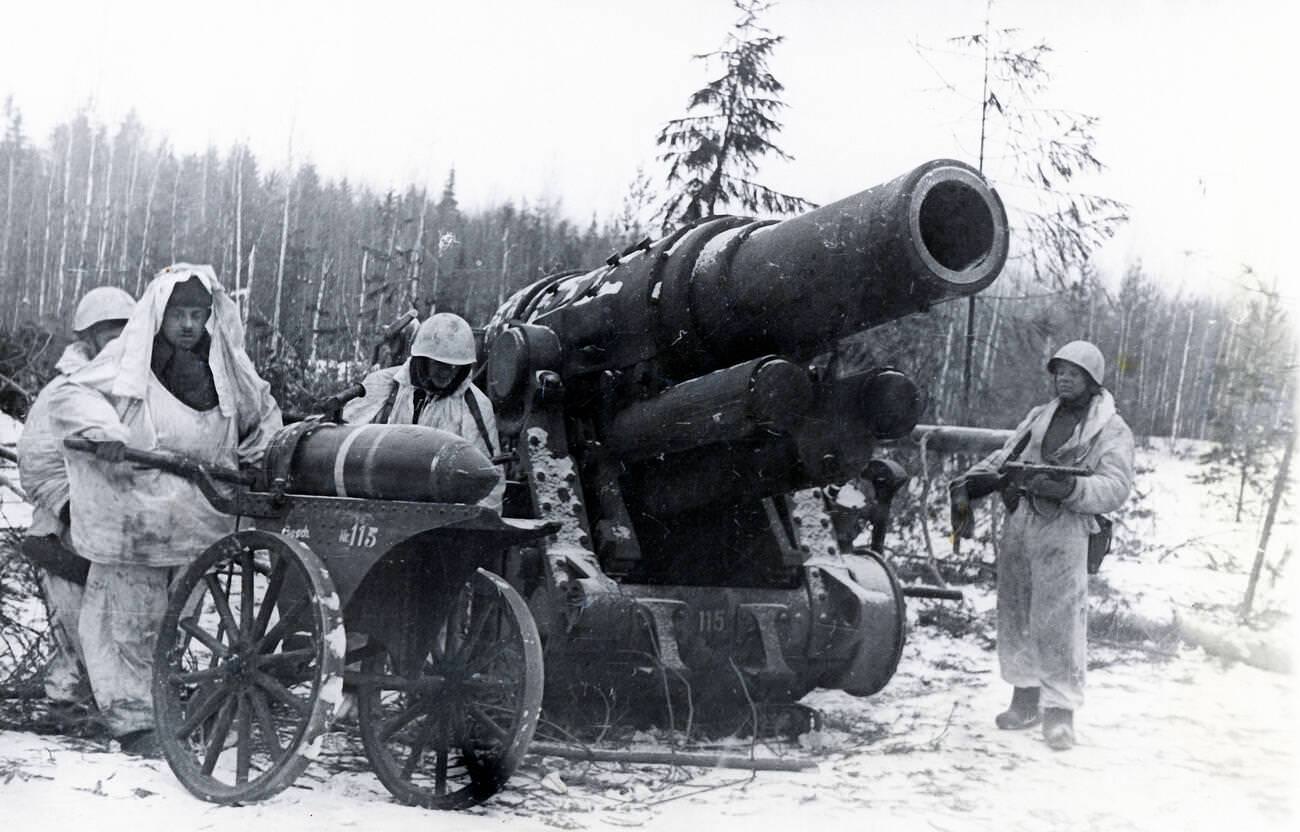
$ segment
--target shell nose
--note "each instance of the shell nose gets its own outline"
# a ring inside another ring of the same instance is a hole
[[[455,502],[470,503],[476,502],[489,494],[501,479],[501,472],[482,451],[467,442],[455,444],[440,455],[431,471],[439,494],[445,494],[445,499]]]

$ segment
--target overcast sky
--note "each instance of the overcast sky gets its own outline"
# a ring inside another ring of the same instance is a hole
[[[692,55],[718,48],[736,14],[727,0],[512,0],[316,2],[100,2],[43,0],[0,11],[0,96],[11,93],[37,136],[92,98],[97,116],[113,125],[132,107],[147,126],[184,153],[246,139],[265,164],[284,165],[291,128],[296,159],[311,159],[325,177],[349,176],[379,188],[416,182],[438,188],[453,165],[462,202],[471,208],[508,198],[555,201],[576,220],[613,215],[638,166],[658,177],[653,139],[664,122],[681,114],[688,95],[712,76]],[[1295,233],[1294,183],[1295,16],[1281,0],[995,0],[994,22],[1050,43],[1051,104],[1099,116],[1097,152],[1110,169],[1092,188],[1130,203],[1133,223],[1100,259],[1110,273],[1137,256],[1170,282],[1232,279],[1243,262],[1286,285],[1293,277],[1281,251]],[[948,156],[975,162],[978,140],[979,63],[949,54],[946,38],[981,30],[986,0],[783,0],[764,17],[770,29],[786,37],[771,61],[772,72],[786,85],[785,129],[777,141],[795,160],[766,164],[759,175],[768,185],[824,203],[892,177],[929,158]]]

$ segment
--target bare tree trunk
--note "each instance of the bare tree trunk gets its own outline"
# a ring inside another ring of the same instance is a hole
[[[143,289],[144,283],[144,272],[148,254],[149,234],[151,227],[152,209],[161,167],[166,147],[165,140],[160,142],[148,192],[146,197],[144,221],[140,251],[140,256],[138,261],[136,286],[134,294],[139,297]]]
[[[499,308],[504,302],[511,247],[509,243],[510,235],[510,227],[507,222],[504,226],[502,238],[503,253],[500,278],[497,290],[497,299],[496,308]]]
[[[135,136],[133,142],[131,168],[124,209],[124,219],[122,235],[121,252],[118,269],[121,276],[121,283],[124,287],[127,281],[130,240],[130,228],[132,213],[134,205],[134,198],[138,177],[138,169],[140,150],[139,136]]]
[[[955,315],[949,319],[948,331],[945,344],[944,357],[939,374],[939,392],[937,398],[943,416],[950,416],[951,410],[951,404],[949,400],[949,385],[948,381],[950,370],[951,358],[954,346],[953,342],[956,334],[957,320]],[[942,415],[936,412],[936,418]]]
[[[427,192],[422,191],[421,200],[421,208],[412,258],[408,288],[410,306],[415,307],[419,296],[419,287],[424,250],[424,236],[428,203]]]
[[[1141,339],[1139,347],[1139,371],[1134,412],[1144,412],[1150,409],[1145,400],[1147,368],[1150,360],[1150,346],[1155,337],[1153,318],[1157,317],[1149,307],[1143,310],[1142,324],[1136,336]]]
[[[169,262],[174,263],[178,262],[177,255],[177,219],[179,192],[182,168],[182,162],[178,160],[173,177],[173,183],[170,216],[170,231]]]
[[[41,169],[41,164],[37,156],[34,161],[33,181],[30,191],[31,201],[27,215],[26,232],[24,236],[24,252],[23,261],[24,265],[23,298],[26,309],[30,315],[33,305],[32,297],[33,265],[33,245],[38,237],[36,224],[39,216],[39,177]],[[37,293],[40,293],[40,280],[37,274]],[[18,320],[17,310],[15,310],[15,328]]]
[[[70,214],[69,206],[70,190],[72,145],[74,135],[73,130],[69,127],[65,149],[63,168],[63,180],[61,206],[61,239],[55,279],[57,280],[57,296],[56,304],[59,315],[63,313],[65,297],[65,272],[67,261],[68,230]]]
[[[1094,341],[1098,340],[1095,336],[1096,302],[1096,281],[1095,276],[1089,274],[1085,274],[1085,289],[1088,293],[1088,313],[1084,338],[1089,341]]]
[[[383,289],[378,299],[379,303],[376,320],[376,326],[386,325],[387,318],[386,313],[386,305],[391,267],[394,257],[398,224],[398,203],[394,201],[388,242],[381,285]]]
[[[41,270],[40,287],[38,295],[38,319],[43,319],[46,312],[47,295],[49,284],[48,263],[53,221],[53,196],[56,171],[51,170],[47,179],[46,198],[45,224],[41,256]]]
[[[995,346],[1001,323],[1000,308],[1002,304],[1002,298],[999,294],[994,300],[986,346],[980,376],[984,380],[986,390],[991,382],[995,356]]]
[[[441,268],[442,253],[441,236],[439,236],[434,258],[433,276],[429,298],[429,310],[431,315],[435,310]]]
[[[1195,322],[1197,305],[1194,301],[1188,313],[1188,323],[1181,360],[1177,386],[1174,398],[1174,411],[1171,432],[1171,449],[1175,447],[1179,434],[1180,422],[1183,398],[1183,390],[1186,373],[1190,344]]]
[[[243,313],[243,319],[246,324],[251,309],[252,293],[254,289],[255,270],[256,260],[256,253],[260,236],[259,240],[255,240],[250,249],[248,260],[248,266],[245,287]]]
[[[284,207],[283,214],[273,308],[272,329],[272,338],[273,350],[280,336],[281,316],[284,270],[286,257],[293,184],[293,137],[291,128],[288,147],[288,168],[286,174]]]
[[[243,196],[243,145],[237,148],[235,155],[235,187],[236,201],[234,222],[235,226],[234,241],[234,267],[235,273],[234,280],[235,292],[239,291],[242,285],[242,272],[241,268],[242,256],[242,218]],[[244,316],[246,321],[247,310],[245,306]]]
[[[363,246],[360,270],[360,287],[358,308],[357,329],[354,339],[354,361],[362,361],[361,334],[361,328],[364,317],[367,287],[367,273],[369,249]]]
[[[1262,569],[1277,510],[1287,485],[1297,432],[1292,428],[1274,484],[1274,486],[1249,580],[1241,614],[1243,619],[1247,619],[1251,611],[1260,573]]]
[[[109,152],[105,178],[104,199],[103,206],[100,213],[99,236],[96,252],[95,270],[96,274],[96,284],[102,286],[105,282],[106,258],[110,256],[108,249],[113,201],[113,177],[115,165],[116,147],[116,142],[108,138]]]
[[[320,325],[322,314],[322,306],[331,263],[329,255],[323,255],[320,280],[318,287],[312,316],[309,360],[309,364],[314,368],[318,358],[318,342]]]
[[[203,153],[200,178],[200,188],[201,192],[199,205],[200,215],[200,224],[206,233],[207,219],[208,185],[210,148]]]
[[[78,261],[74,285],[73,300],[74,304],[81,296],[82,292],[83,278],[88,266],[86,252],[89,242],[89,233],[93,209],[95,161],[97,146],[98,132],[92,129],[87,168],[87,177],[83,219],[78,248]]]
[[[1114,369],[1112,387],[1112,394],[1117,404],[1120,402],[1124,385],[1124,370],[1127,363],[1126,357],[1127,343],[1130,332],[1132,318],[1134,313],[1134,309],[1126,309],[1121,311],[1121,322],[1119,344],[1113,364]]]
[[[1234,354],[1238,340],[1236,336],[1239,323],[1232,315],[1232,310],[1228,309],[1229,324],[1227,333],[1221,348],[1222,354],[1218,361],[1221,371],[1216,371],[1216,389],[1212,406],[1218,414],[1225,405],[1226,392],[1231,388],[1232,376],[1234,365]]]
[[[976,314],[975,298],[972,294],[968,299],[967,308],[965,348],[964,355],[961,412],[961,421],[969,425],[972,417],[970,400],[971,396],[973,365],[973,353],[976,338],[975,334]],[[981,138],[981,148],[984,143]]]
[[[1158,423],[1157,419],[1163,410],[1169,372],[1172,363],[1167,354],[1162,354],[1162,368],[1151,412],[1152,423],[1149,433],[1154,434]],[[1167,336],[1163,342],[1167,342],[1174,337],[1177,312],[1177,308],[1171,303]]]
[[[1213,367],[1205,369],[1206,349],[1213,326],[1206,324],[1203,334],[1196,363],[1197,370],[1193,388],[1196,394],[1193,398],[1193,413],[1192,424],[1189,428],[1188,433],[1198,439],[1205,439],[1204,425],[1210,408],[1208,398],[1213,379]]]
[[[17,151],[15,146],[14,151],[10,153],[7,164],[6,200],[5,209],[5,220],[2,233],[0,237],[0,284],[5,284],[9,275],[8,262],[12,225],[14,185]],[[15,307],[19,296],[16,289],[15,294]],[[24,274],[23,278],[25,286],[28,277]]]

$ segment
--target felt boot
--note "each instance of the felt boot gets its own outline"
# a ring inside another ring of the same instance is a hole
[[[1017,687],[1013,689],[1013,698],[1009,708],[996,716],[995,721],[998,728],[1004,730],[1020,730],[1032,727],[1040,721],[1039,706],[1039,699],[1040,689],[1036,687],[1025,688]]]
[[[1072,710],[1060,708],[1045,708],[1043,716],[1043,735],[1049,747],[1054,750],[1068,750],[1073,746],[1075,741],[1072,716]]]
[[[128,733],[117,738],[122,751],[130,755],[153,759],[157,759],[163,756],[155,730],[145,729]]]

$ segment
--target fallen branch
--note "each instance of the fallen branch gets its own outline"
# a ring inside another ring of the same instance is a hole
[[[19,392],[26,397],[29,402],[34,398],[31,392],[17,382],[17,381],[0,372],[0,382],[3,382]]]
[[[641,751],[596,749],[535,741],[528,746],[531,752],[543,755],[594,762],[603,762],[741,769],[755,771],[791,771],[818,770],[817,762],[810,760],[741,757],[733,755],[671,751]]]
[[[32,700],[44,698],[46,694],[41,684],[28,682],[10,686],[0,686],[0,700]]]

